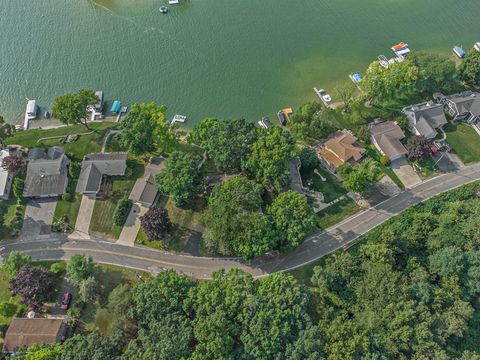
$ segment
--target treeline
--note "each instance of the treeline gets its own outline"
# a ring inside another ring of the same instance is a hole
[[[76,335],[62,344],[36,347],[18,353],[17,359],[46,359],[91,360],[126,359],[338,359],[479,359],[480,327],[480,232],[477,219],[480,213],[479,184],[473,184],[447,193],[409,210],[371,232],[351,252],[334,254],[320,266],[315,267],[310,289],[297,282],[291,275],[277,274],[256,281],[240,270],[214,273],[212,281],[196,281],[169,271],[162,272],[156,277],[132,287],[126,284],[118,286],[109,297],[109,310],[113,317],[112,335],[105,337],[96,332],[86,335]]]

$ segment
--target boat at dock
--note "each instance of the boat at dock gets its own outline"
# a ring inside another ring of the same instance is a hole
[[[169,0],[169,4],[171,5],[175,5],[180,3],[180,1],[178,0]]]
[[[99,99],[96,105],[95,103],[95,109],[97,112],[101,112],[103,110],[104,98],[104,92],[102,91],[97,91],[96,90],[95,95]]]
[[[454,54],[459,58],[461,59],[465,58],[466,54],[462,47],[460,46],[454,46],[453,49]]]
[[[167,124],[172,125],[176,123],[177,122],[181,123],[185,123],[187,121],[187,117],[183,115],[176,114],[171,120],[167,121]]]
[[[332,99],[330,95],[328,94],[326,90],[315,87],[314,90],[317,95],[325,105],[325,106],[329,106],[332,101]]]
[[[358,85],[359,84],[361,83],[363,79],[360,73],[359,72],[355,72],[350,74],[349,77],[352,81],[353,82]]]
[[[283,126],[285,126],[287,123],[287,118],[285,114],[282,110],[279,110],[277,113],[277,117],[279,121],[279,123]]]
[[[474,44],[474,48],[475,50],[480,52],[480,42],[478,42]]]
[[[380,65],[385,68],[388,68],[389,64],[389,62],[387,58],[383,55],[379,55],[378,58]]]
[[[400,42],[399,44],[392,46],[391,50],[392,50],[395,55],[400,58],[403,58],[407,56],[410,52],[409,45],[403,42]]]
[[[24,130],[27,130],[29,126],[29,121],[37,118],[38,107],[35,100],[28,100],[25,115],[23,127]]]
[[[112,105],[111,110],[111,112],[116,114],[117,113],[120,111],[121,107],[121,102],[117,100],[115,100]]]
[[[271,122],[267,117],[263,117],[258,123],[262,128],[267,129],[269,128],[274,125]]]

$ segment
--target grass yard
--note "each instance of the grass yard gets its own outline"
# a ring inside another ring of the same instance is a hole
[[[330,202],[343,195],[348,192],[342,187],[340,182],[332,175],[325,170],[319,165],[316,169],[310,169],[305,169],[301,168],[300,172],[304,186],[305,186],[314,191],[323,193],[326,203]],[[327,181],[322,181],[321,177],[314,172],[317,170]]]
[[[13,195],[13,188],[10,194],[9,200],[0,200],[0,240],[10,239],[12,236],[12,228],[11,226],[16,214],[17,208],[17,198]],[[25,211],[25,204],[21,204],[20,206],[22,213],[22,218],[23,220],[23,215]]]
[[[128,197],[133,187],[136,180],[144,174],[144,164],[138,161],[128,160],[127,167],[127,172],[125,176],[119,177],[112,177],[108,178],[107,183],[111,185],[111,194],[108,194],[105,198],[96,200],[90,225],[89,231],[94,234],[103,235],[117,239],[119,237],[123,227],[121,226],[116,226],[113,222],[113,215],[118,201],[124,197]]]
[[[62,146],[65,148],[65,152],[73,157],[77,160],[82,160],[85,154],[93,152],[98,152],[101,150],[102,140],[104,135],[108,129],[116,125],[114,122],[100,122],[89,124],[92,130],[88,130],[84,125],[75,125],[46,130],[34,129],[15,133],[4,141],[8,144],[17,144],[28,148],[39,147]],[[40,139],[50,137],[67,135],[81,133],[91,133],[87,135],[83,135],[74,143],[61,144],[60,138],[37,141]]]
[[[428,178],[434,176],[437,172],[437,167],[435,164],[435,160],[430,156],[429,156],[424,159],[415,163],[421,169],[420,173],[421,177],[426,178]]]
[[[105,335],[109,335],[111,331],[110,325],[115,318],[116,314],[107,310],[109,306],[108,297],[114,288],[123,283],[136,284],[139,280],[137,275],[141,275],[144,279],[150,277],[149,274],[136,270],[109,265],[97,264],[99,271],[97,278],[97,284],[99,285],[98,298],[96,302],[87,304],[82,313],[76,330],[83,333],[98,330]]]
[[[68,193],[70,193],[71,197],[70,201],[66,201],[60,198],[57,203],[55,210],[54,216],[54,220],[59,219],[63,216],[66,215],[68,219],[68,223],[70,224],[71,228],[74,228],[78,214],[80,206],[82,195],[75,193],[76,186],[77,184],[77,180],[71,180],[68,189]]]
[[[166,238],[160,241],[149,241],[142,228],[139,230],[135,242],[151,248],[170,251],[181,252],[197,227],[200,223],[202,212],[206,205],[204,199],[198,196],[190,207],[181,208],[177,207],[167,196],[161,196],[157,204],[157,205],[165,208],[168,212],[171,223],[172,222],[173,226]]]
[[[326,229],[333,225],[338,223],[352,215],[358,212],[361,208],[351,199],[347,198],[339,201],[318,213],[317,212],[318,222],[317,224],[320,229]]]
[[[444,130],[447,135],[447,141],[453,148],[462,161],[467,164],[480,161],[480,137],[476,131],[470,125],[462,124],[447,124],[444,128]]]
[[[380,152],[373,146],[375,145],[369,145],[371,146],[367,146],[367,150],[366,154],[373,159],[376,160],[381,169],[383,174],[380,175],[378,180],[380,180],[385,175],[387,175],[400,189],[404,189],[405,187],[404,185],[398,177],[390,166],[384,166],[380,161],[380,160],[382,156]]]

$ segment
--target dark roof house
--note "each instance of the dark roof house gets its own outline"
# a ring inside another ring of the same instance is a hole
[[[29,347],[35,344],[48,344],[62,341],[65,339],[67,327],[62,318],[13,318],[5,335],[3,351],[7,353],[13,353],[23,347]]]
[[[400,127],[395,122],[389,121],[370,124],[369,128],[371,136],[371,143],[384,155],[388,156],[390,160],[394,160],[406,155],[408,152],[401,142],[405,135]]]
[[[50,147],[47,153],[42,149],[36,148],[31,150],[28,155],[29,160],[27,168],[27,172],[23,194],[26,197],[54,197],[65,193],[68,183],[68,177],[67,166],[70,161],[64,153],[63,147]]]
[[[472,91],[465,92],[441,97],[440,100],[445,106],[450,115],[456,120],[464,121],[471,124],[477,122],[480,118],[480,94]]]
[[[127,153],[98,153],[94,154],[89,154],[84,157],[79,177],[77,184],[76,191],[81,194],[87,194],[96,195],[100,190],[102,182],[104,176],[120,176],[124,175],[127,167],[126,163],[127,157]]]
[[[138,179],[137,180],[130,194],[129,199],[144,206],[149,207],[155,203],[158,196],[159,192],[158,188],[155,182],[155,176],[162,171],[165,167],[164,163],[165,159],[162,157],[154,157],[150,159],[150,160],[145,170],[145,173],[143,177]]]
[[[436,104],[432,102],[426,102],[414,105],[405,108],[401,111],[408,117],[409,128],[414,134],[423,136],[429,139],[435,138],[437,134],[436,129],[448,123],[445,116],[444,109],[442,104]]]
[[[329,136],[320,149],[319,152],[320,157],[331,167],[335,169],[348,162],[353,163],[359,161],[363,156],[365,149],[357,144],[357,139],[349,130],[344,130],[340,131],[337,131]]]

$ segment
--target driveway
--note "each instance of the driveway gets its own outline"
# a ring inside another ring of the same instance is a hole
[[[141,225],[140,221],[140,217],[144,215],[149,209],[141,205],[134,204],[128,216],[121,233],[116,243],[129,246],[134,246],[135,240]]]
[[[22,236],[26,236],[26,237],[42,235],[51,233],[51,225],[53,220],[57,199],[28,199],[27,202],[24,219],[22,230]]]
[[[464,164],[456,154],[447,152],[437,152],[433,157],[440,171],[445,173],[450,172],[456,171],[464,167]]]
[[[89,228],[92,215],[95,203],[95,199],[87,196],[83,194],[76,222],[74,236],[79,237],[88,237]]]
[[[410,166],[405,158],[403,157],[392,161],[391,164],[392,169],[407,189],[412,187],[418,184],[422,181],[421,179],[411,166]]]

